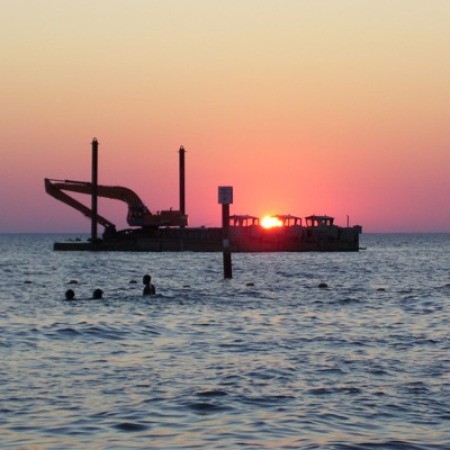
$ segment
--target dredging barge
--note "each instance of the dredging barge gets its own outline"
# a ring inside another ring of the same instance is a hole
[[[171,209],[154,213],[150,212],[137,194],[128,188],[117,186],[105,186],[97,184],[97,140],[92,141],[93,154],[92,182],[45,179],[45,189],[48,194],[74,208],[91,219],[91,239],[86,241],[54,242],[54,250],[69,251],[173,252],[185,251],[202,252],[219,252],[223,250],[223,227],[188,227],[188,217],[185,212],[184,162],[185,150],[180,146],[180,210]],[[247,215],[229,215],[228,231],[229,245],[231,252],[339,252],[359,250],[359,236],[363,229],[360,225],[342,227],[335,225],[333,217],[324,215],[313,215],[303,218],[290,215],[275,215],[270,218],[276,226],[268,228],[263,225],[258,217]],[[128,204],[127,223],[133,228],[117,231],[115,225],[97,213],[97,197],[103,197],[122,201]],[[91,195],[91,208],[86,206],[66,193],[66,191]],[[98,223],[105,228],[101,238],[97,238],[97,227]]]

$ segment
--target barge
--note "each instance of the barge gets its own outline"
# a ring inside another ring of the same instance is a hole
[[[227,228],[227,244],[232,252],[308,252],[359,251],[359,237],[363,229],[360,225],[343,227],[335,225],[333,217],[324,215],[311,215],[304,218],[290,215],[275,215],[269,217],[269,224],[255,216],[245,215],[231,215],[223,227],[188,227],[188,217],[185,212],[184,163],[185,150],[180,146],[180,210],[171,209],[152,213],[145,205],[137,194],[128,188],[117,186],[105,186],[97,184],[97,139],[92,142],[93,154],[92,181],[61,180],[45,179],[45,190],[49,195],[79,211],[91,220],[91,238],[87,241],[54,242],[54,250],[65,251],[116,251],[139,252],[177,252],[181,251],[204,252],[221,252],[224,247],[224,228]],[[113,223],[97,212],[97,197],[104,197],[125,202],[128,206],[127,223],[131,228],[118,231]],[[90,208],[67,193],[88,194],[92,198]],[[97,237],[97,225],[104,226],[102,238]]]
[[[295,219],[296,223],[290,223],[270,228],[264,228],[254,216],[230,216],[229,237],[230,249],[233,253],[248,252],[329,252],[359,251],[359,236],[362,231],[361,226],[343,227],[334,225],[334,218],[327,216],[307,216],[304,225],[297,216]],[[181,251],[204,252],[219,252],[223,250],[222,227],[187,227],[183,228],[159,227],[155,229],[132,229],[124,230],[113,233],[105,233],[102,238],[94,242],[91,240],[83,242],[54,242],[54,250],[69,251],[117,251],[140,252],[176,252]]]

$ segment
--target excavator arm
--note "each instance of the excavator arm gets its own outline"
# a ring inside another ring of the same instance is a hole
[[[74,189],[70,189],[76,185],[67,180],[53,180],[45,178],[45,189],[48,194],[60,201],[72,207],[80,212],[87,217],[92,218],[92,210],[77,200],[62,191],[64,190],[72,190],[78,192],[87,193],[87,192]],[[97,215],[98,223],[105,227],[105,229],[111,230],[115,230],[115,225],[100,215]]]
[[[170,210],[152,214],[135,192],[127,188],[119,186],[111,186],[97,185],[97,195],[101,197],[119,200],[125,202],[128,206],[127,223],[131,226],[149,227],[170,226],[187,226],[187,217],[179,211]],[[67,191],[92,195],[92,183],[83,181],[65,180],[54,180],[45,178],[45,189],[48,194],[76,209],[88,217],[92,219],[92,210],[62,191]],[[98,222],[107,229],[115,229],[114,225],[106,219],[98,215]]]

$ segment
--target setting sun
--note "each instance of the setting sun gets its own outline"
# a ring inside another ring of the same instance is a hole
[[[283,226],[283,223],[279,218],[271,216],[264,216],[261,221],[261,226],[268,229],[268,228],[279,227]]]

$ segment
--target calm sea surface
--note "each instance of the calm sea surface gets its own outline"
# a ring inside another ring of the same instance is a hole
[[[105,253],[53,252],[51,243],[68,237],[45,235],[0,235],[0,448],[8,449],[359,449],[450,449],[450,234],[410,235],[361,235],[361,245],[367,249],[357,253],[233,254],[233,280],[224,281],[221,253]],[[143,274],[150,273],[157,290],[156,297],[141,297]],[[90,300],[93,289],[104,289],[104,300]],[[64,291],[73,288],[78,299],[71,302],[64,300]],[[329,288],[317,288],[323,281]]]

